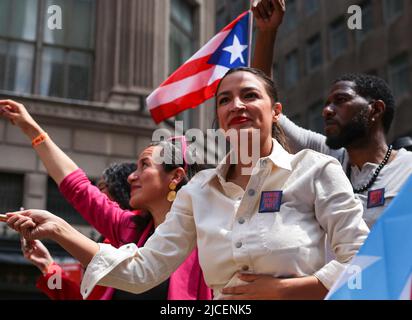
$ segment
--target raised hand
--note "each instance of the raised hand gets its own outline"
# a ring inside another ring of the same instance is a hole
[[[32,263],[37,267],[38,267],[41,272],[46,273],[47,268],[54,262],[48,250],[41,241],[37,240],[28,241],[21,237],[21,246],[23,254],[26,259]]]
[[[20,233],[27,241],[46,238],[55,241],[73,256],[79,260],[83,266],[87,266],[99,250],[99,245],[85,236],[75,229],[62,219],[46,211],[40,210],[27,210],[11,213],[7,213],[8,220],[7,221],[8,226]]]
[[[65,221],[49,212],[42,210],[24,210],[26,211],[21,211],[7,214],[8,218],[7,223],[9,227],[17,231],[27,240],[43,239],[45,238],[53,240],[57,234],[60,227],[66,225]]]
[[[17,126],[24,130],[37,125],[36,121],[32,117],[28,112],[24,105],[13,100],[0,100],[0,116],[1,116],[9,120],[12,124]]]
[[[254,15],[256,23],[257,28],[261,31],[276,30],[282,23],[286,8],[285,0],[260,0],[258,3],[256,0],[252,7],[252,11]]]

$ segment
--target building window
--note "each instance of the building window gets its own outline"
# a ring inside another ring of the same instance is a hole
[[[407,54],[402,54],[391,61],[389,65],[389,82],[392,89],[396,98],[399,98],[404,95],[409,93],[411,87],[410,76],[410,71],[409,58]]]
[[[309,107],[309,112],[308,121],[309,129],[316,132],[321,133],[323,133],[324,129],[324,122],[322,114],[324,106],[324,104],[320,101],[316,103]]]
[[[216,18],[216,30],[217,32],[224,28],[228,23],[229,25],[230,20],[229,13],[228,15],[227,9],[224,4],[226,3],[222,2],[219,2],[218,0],[217,5],[218,7],[216,11],[217,11]]]
[[[5,247],[0,254],[0,300],[42,300],[46,298],[45,295],[36,290],[36,283],[39,276],[39,270],[35,267],[25,261],[21,254],[21,250],[17,251],[17,243],[11,247]]]
[[[17,1],[7,0],[0,0],[0,89],[24,93],[31,93],[49,96],[82,100],[89,100],[91,96],[92,79],[94,55],[95,7],[95,0],[21,0]],[[53,5],[59,5],[62,11],[62,29],[49,30],[48,23],[51,16],[48,12],[48,8]]]
[[[299,77],[299,73],[298,52],[299,51],[295,50],[286,56],[285,71],[285,85],[287,89],[291,88],[297,84]]]
[[[216,31],[218,32],[232,21],[243,12],[249,10],[250,4],[250,0],[231,0],[229,1],[216,1]]]
[[[287,8],[283,22],[286,31],[288,31],[292,30],[297,27],[298,23],[298,15],[297,0],[290,0],[286,2]]]
[[[356,38],[358,42],[362,41],[369,32],[373,30],[374,24],[373,8],[371,0],[367,0],[361,4],[362,12],[362,29],[360,30],[356,30]]]
[[[384,0],[384,13],[385,21],[390,22],[391,22],[396,18],[402,14],[404,7],[404,0]]]
[[[194,44],[195,40],[194,33],[194,21],[193,8],[187,1],[181,0],[172,0],[171,3],[170,30],[170,45],[169,56],[170,60],[169,69],[169,73],[173,72],[181,66],[184,62],[190,58],[194,51]]]
[[[61,194],[55,182],[49,177],[47,185],[47,198],[46,207],[48,211],[53,213],[57,215],[67,221],[71,224],[76,225],[88,225],[86,221],[82,217],[65,199]]]
[[[193,55],[195,47],[196,38],[195,34],[194,15],[195,9],[189,1],[181,0],[171,0],[170,30],[169,66],[169,73],[171,74],[183,64]],[[186,130],[192,127],[194,120],[194,109],[190,109],[179,114],[175,119],[184,122],[184,129]]]
[[[321,37],[319,33],[308,40],[307,45],[307,68],[308,72],[310,72],[322,65],[323,62],[322,49]]]
[[[305,0],[304,3],[305,14],[308,16],[310,16],[316,13],[319,9],[319,0]]]
[[[11,212],[20,210],[23,205],[24,181],[24,175],[22,174],[4,173],[0,173],[0,213]]]
[[[330,53],[332,58],[335,58],[343,54],[346,50],[348,46],[347,27],[343,18],[341,18],[330,25]]]
[[[38,0],[23,0],[19,1],[5,0],[0,0],[0,89],[25,93],[32,92],[33,74],[33,69],[36,44],[36,29],[38,25],[37,20]]]

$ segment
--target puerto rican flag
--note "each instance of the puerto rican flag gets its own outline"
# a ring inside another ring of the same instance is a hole
[[[326,299],[335,300],[412,300],[412,209],[410,198],[412,191],[412,175],[404,186],[372,228],[368,237],[356,256],[331,290]]]
[[[213,97],[220,79],[232,68],[249,65],[250,45],[251,12],[247,11],[242,14],[216,35],[191,58],[177,70],[150,95],[147,99],[147,105],[152,117],[157,124],[187,109],[196,107],[205,101]]]

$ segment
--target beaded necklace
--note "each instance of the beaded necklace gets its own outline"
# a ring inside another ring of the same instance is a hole
[[[377,168],[368,183],[359,188],[353,188],[354,193],[362,193],[369,189],[374,183],[376,180],[380,172],[387,163],[388,162],[391,155],[393,149],[393,145],[390,145],[386,154],[384,158]],[[350,164],[347,171],[347,175],[350,181],[351,175],[351,167]]]

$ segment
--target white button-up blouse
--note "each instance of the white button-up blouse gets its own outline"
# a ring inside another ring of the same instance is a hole
[[[201,172],[180,190],[164,223],[159,226],[142,249],[133,244],[117,249],[101,243],[100,249],[88,266],[81,285],[81,294],[86,298],[95,285],[104,285],[136,293],[141,293],[163,282],[181,264],[197,244],[199,253],[199,259],[207,284],[216,292],[234,281],[238,272],[272,275],[274,277],[301,277],[314,275],[329,289],[345,266],[356,253],[366,238],[369,231],[362,217],[362,205],[354,196],[351,185],[336,159],[307,149],[293,155],[284,150],[277,141],[273,139],[273,149],[270,156],[259,160],[245,190],[225,179],[230,164],[220,164],[217,168]],[[337,258],[325,265],[325,234]]]

